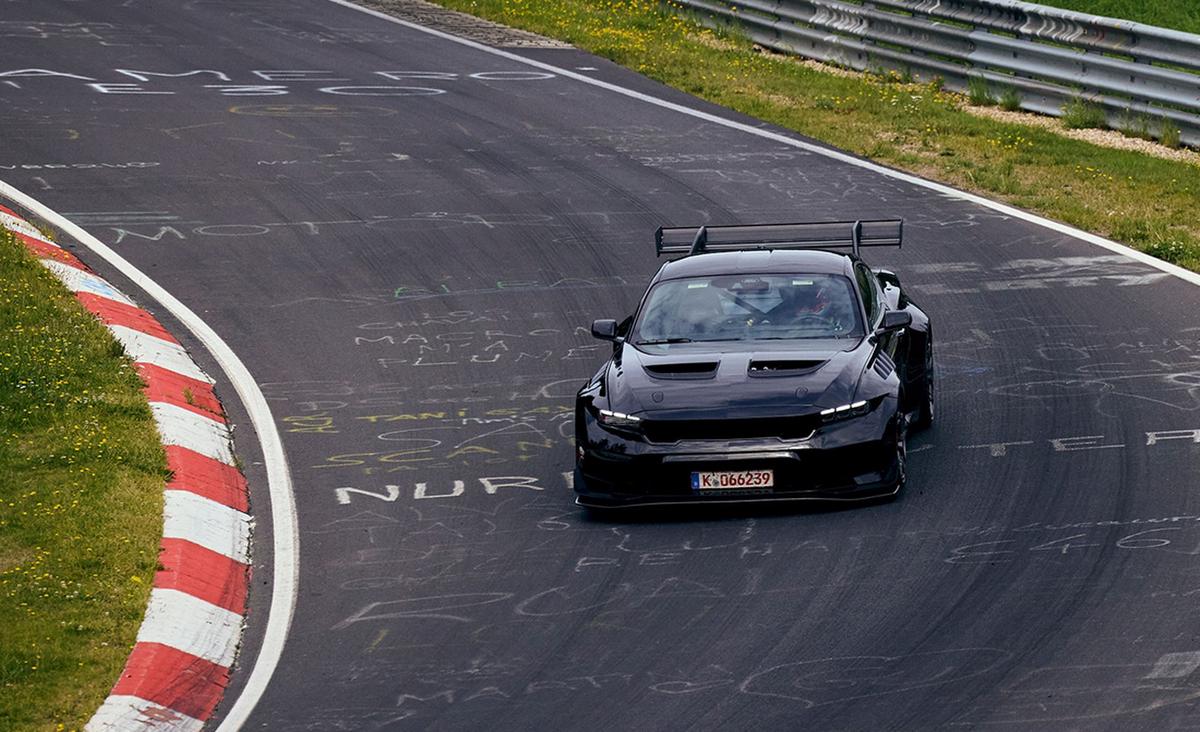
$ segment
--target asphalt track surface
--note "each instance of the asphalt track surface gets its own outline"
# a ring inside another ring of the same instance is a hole
[[[1073,238],[887,177],[563,78],[536,78],[528,66],[325,2],[131,2],[4,2],[0,31],[0,177],[82,224],[199,313],[239,354],[270,400],[292,465],[300,531],[300,592],[281,664],[244,729],[1182,729],[1199,725],[1200,502],[1192,495],[1200,446],[1200,374],[1196,286]],[[870,258],[895,270],[936,323],[940,421],[911,442],[910,489],[894,503],[851,508],[668,510],[598,518],[580,512],[568,487],[571,395],[605,358],[605,345],[588,338],[590,319],[628,315],[656,266],[651,234],[658,225],[904,216],[907,246]],[[253,434],[237,432],[259,516],[251,623],[229,699],[238,694],[260,643],[270,591],[269,505]],[[518,53],[712,112],[740,119],[575,50],[524,49]],[[259,97],[245,85],[280,85],[286,93]],[[34,67],[87,78],[3,73]],[[438,72],[421,80],[376,72]]]

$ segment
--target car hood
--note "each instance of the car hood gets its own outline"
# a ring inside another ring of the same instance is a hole
[[[803,414],[852,402],[863,369],[866,350],[861,339],[779,343],[769,342],[741,342],[721,344],[685,344],[639,348],[627,343],[620,344],[606,376],[609,405],[617,411],[663,419],[682,418],[729,418],[787,416]]]

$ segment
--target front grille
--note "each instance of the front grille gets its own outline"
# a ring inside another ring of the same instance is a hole
[[[641,425],[644,434],[651,443],[672,443],[684,440],[725,440],[762,438],[801,439],[810,436],[821,423],[818,415],[790,417],[738,419],[687,420],[664,420],[644,419]]]

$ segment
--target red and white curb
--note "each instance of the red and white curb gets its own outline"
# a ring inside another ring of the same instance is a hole
[[[109,329],[135,363],[163,443],[172,477],[165,487],[163,540],[147,612],[126,667],[105,701],[86,726],[90,732],[107,732],[111,730],[178,731],[200,730],[222,697],[239,646],[246,606],[249,572],[250,519],[245,478],[235,466],[229,426],[213,390],[213,380],[194,363],[182,346],[156,319],[10,209],[0,206],[0,225],[9,230]]]

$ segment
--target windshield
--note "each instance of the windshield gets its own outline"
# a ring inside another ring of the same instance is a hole
[[[699,277],[660,282],[651,290],[634,330],[632,341],[638,345],[716,341],[812,339],[859,336],[862,332],[859,310],[852,286],[846,277],[838,275],[784,275],[772,274]]]

